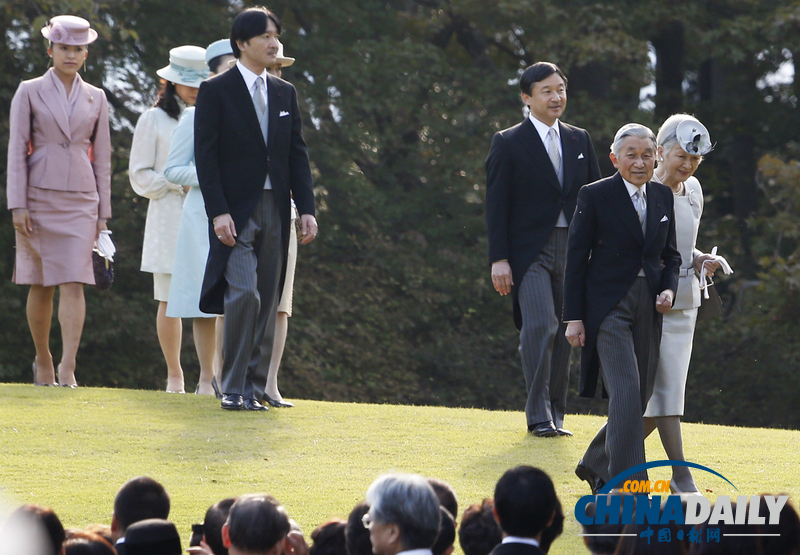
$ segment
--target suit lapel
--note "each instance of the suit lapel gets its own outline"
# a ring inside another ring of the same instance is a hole
[[[257,135],[260,139],[260,143],[266,148],[263,135],[253,101],[249,91],[239,69],[234,67],[223,75],[230,75],[230,90],[234,103],[240,111],[241,115],[251,133]]]
[[[628,194],[628,190],[618,172],[613,178],[614,182],[607,194],[612,207],[616,210],[618,214],[626,226],[640,243],[644,243],[644,238],[638,215]],[[647,190],[648,198],[649,200],[649,190]],[[648,215],[649,213],[649,204],[648,206]]]
[[[268,141],[267,146],[268,150],[272,148],[277,130],[277,126],[280,115],[280,104],[281,92],[279,89],[279,81],[273,76],[268,74],[268,95],[269,99],[268,110],[269,123],[268,130]]]
[[[71,116],[69,120],[69,124],[71,128],[76,128],[81,124],[81,120],[86,118],[86,115],[90,113],[88,106],[90,103],[95,102],[91,92],[82,80],[78,74],[73,86],[77,86],[81,89]]]
[[[649,181],[646,185],[647,205],[646,228],[647,232],[645,236],[645,249],[651,244],[655,237],[657,229],[660,224],[662,213],[662,201],[661,197],[656,191],[652,184]]]
[[[524,147],[536,164],[540,167],[544,168],[544,173],[551,185],[557,188],[558,192],[562,192],[562,188],[543,143],[536,129],[528,117],[527,117],[520,127],[520,139]]]
[[[39,90],[39,96],[52,114],[58,125],[68,140],[72,140],[69,122],[61,101],[59,98],[60,92],[52,80],[57,78],[50,70],[42,81],[42,86]],[[76,82],[73,86],[77,85]]]
[[[573,131],[572,131],[559,121],[559,128],[562,146],[563,186],[563,191],[565,196],[569,193],[574,178],[576,161],[579,154],[578,149],[578,141]]]

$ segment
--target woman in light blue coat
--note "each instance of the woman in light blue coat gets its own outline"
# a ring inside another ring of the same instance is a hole
[[[174,132],[164,175],[170,182],[190,187],[184,203],[177,239],[176,251],[167,307],[167,316],[175,318],[193,318],[193,332],[200,368],[200,376],[196,394],[214,394],[213,379],[221,364],[221,343],[222,317],[201,312],[199,308],[199,299],[209,248],[208,221],[194,163],[194,107],[185,109]],[[206,51],[206,60],[213,76],[228,69],[228,62],[234,59],[229,39],[223,39],[211,44]]]

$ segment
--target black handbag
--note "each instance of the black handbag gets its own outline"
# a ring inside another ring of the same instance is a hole
[[[93,271],[95,279],[95,287],[99,290],[107,290],[112,287],[114,279],[114,274],[113,263],[102,255],[97,249],[93,249],[92,254],[92,259]]]
[[[720,316],[723,312],[723,303],[717,291],[714,283],[706,281],[706,290],[710,298],[706,299],[704,294],[701,291],[701,304],[698,310],[697,318],[706,320]]]

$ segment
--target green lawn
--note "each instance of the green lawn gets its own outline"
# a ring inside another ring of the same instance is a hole
[[[186,547],[192,523],[201,521],[207,507],[222,498],[249,492],[269,492],[279,499],[307,533],[331,516],[345,517],[378,475],[391,470],[414,472],[447,480],[457,492],[461,509],[493,494],[494,483],[508,467],[528,463],[545,469],[553,479],[568,518],[564,535],[554,544],[551,554],[584,553],[572,511],[578,498],[589,493],[587,485],[576,478],[572,470],[595,431],[605,421],[601,417],[569,416],[566,424],[576,435],[572,438],[538,439],[526,434],[522,412],[491,412],[482,410],[296,401],[297,407],[260,413],[224,413],[213,398],[190,395],[169,395],[162,392],[88,388],[37,388],[25,385],[0,385],[0,485],[5,502],[12,507],[28,501],[53,507],[65,525],[79,527],[92,523],[110,523],[114,494],[126,479],[146,474],[164,483],[172,499],[171,519],[179,526]],[[689,424],[683,430],[688,460],[717,470],[739,489],[738,493],[718,477],[696,470],[695,479],[713,502],[716,496],[800,491],[796,466],[800,456],[800,431],[738,428]],[[666,459],[656,435],[648,439],[648,460]],[[669,468],[651,470],[651,480],[669,478]]]

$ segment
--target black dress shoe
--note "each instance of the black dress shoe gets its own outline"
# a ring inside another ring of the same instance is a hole
[[[574,435],[571,431],[558,427],[560,428],[556,428],[556,430],[559,436],[563,436],[570,437]]]
[[[554,425],[551,421],[547,421],[528,426],[528,432],[537,437],[556,437],[558,433]]]
[[[244,404],[242,396],[238,394],[223,394],[221,401],[221,408],[227,410],[240,410],[244,409]]]
[[[244,409],[251,411],[268,411],[269,408],[261,404],[258,400],[254,399],[248,399],[244,401]]]
[[[587,466],[583,464],[583,460],[580,461],[575,470],[576,476],[589,483],[593,495],[597,495],[599,491],[606,483],[603,479]]]
[[[270,397],[269,395],[265,394],[264,399],[267,403],[273,407],[278,408],[290,408],[295,406],[293,403],[285,401],[279,401]]]

